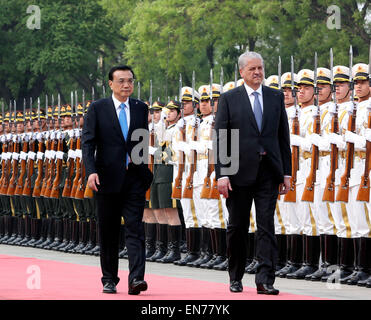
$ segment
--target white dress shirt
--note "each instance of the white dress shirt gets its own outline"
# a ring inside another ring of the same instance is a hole
[[[245,83],[244,84],[245,88],[250,101],[251,106],[254,113],[254,108],[255,96],[252,94],[256,91],[259,94],[258,97],[262,110],[262,114],[264,112],[263,101],[262,89],[262,85],[261,84],[257,90],[255,90],[250,87]]]
[[[128,128],[129,130],[130,124],[130,110],[129,97],[124,103],[127,107],[124,109],[126,113],[127,122]],[[115,98],[114,94],[112,94],[112,100],[113,100],[117,115],[118,119],[119,117],[119,116],[121,109],[120,105],[123,103],[119,101],[119,100]]]

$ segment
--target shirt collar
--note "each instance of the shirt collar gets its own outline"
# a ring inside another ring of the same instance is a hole
[[[249,97],[254,91],[255,93],[255,91],[259,93],[259,94],[262,98],[262,86],[261,84],[257,90],[255,90],[250,87],[245,83],[244,84],[244,85],[248,95]]]
[[[121,102],[117,99],[115,97],[113,93],[112,95],[112,99],[114,103],[115,109],[117,110],[119,109],[121,104],[123,103]],[[128,108],[130,107],[129,102],[129,98],[124,102],[125,104]]]

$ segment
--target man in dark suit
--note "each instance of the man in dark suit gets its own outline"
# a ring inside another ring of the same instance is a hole
[[[121,216],[124,216],[126,246],[128,251],[129,267],[129,294],[137,294],[147,289],[147,284],[144,280],[145,263],[144,227],[142,220],[145,202],[145,192],[149,187],[152,180],[152,174],[145,163],[139,163],[138,158],[143,155],[143,151],[138,156],[135,152],[138,148],[139,143],[148,142],[148,136],[139,141],[131,138],[135,130],[141,129],[148,133],[148,108],[146,104],[130,97],[134,89],[134,72],[129,66],[118,66],[111,69],[109,73],[109,84],[113,93],[111,97],[98,100],[91,105],[86,116],[83,129],[82,142],[83,161],[86,169],[89,187],[96,192],[98,222],[100,235],[100,258],[102,273],[103,293],[116,293],[116,286],[119,281],[118,274],[119,256],[119,239]]]
[[[264,63],[260,54],[253,52],[246,52],[239,57],[239,64],[240,74],[244,80],[244,84],[221,95],[215,122],[216,136],[214,143],[214,150],[219,149],[216,155],[216,174],[219,192],[227,198],[226,204],[229,212],[229,220],[227,230],[227,243],[229,264],[230,292],[242,292],[242,278],[245,270],[246,256],[246,246],[252,201],[255,202],[257,226],[257,256],[259,263],[255,280],[257,287],[257,292],[263,294],[276,294],[280,292],[273,287],[275,276],[275,265],[277,258],[277,244],[274,232],[274,213],[278,195],[287,193],[290,185],[291,167],[291,155],[288,122],[282,93],[262,85],[264,77]],[[222,154],[230,154],[230,162],[226,157]],[[220,151],[227,146],[227,152]],[[235,134],[238,131],[238,140]]]

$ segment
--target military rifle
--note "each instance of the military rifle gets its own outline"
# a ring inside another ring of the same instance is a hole
[[[305,186],[301,200],[303,201],[314,202],[314,193],[316,180],[316,176],[318,167],[319,159],[319,153],[318,146],[312,144],[311,168],[310,172],[306,180]],[[315,52],[315,56],[314,79],[314,93],[315,97],[314,102],[316,112],[313,118],[313,134],[320,134],[320,127],[321,123],[320,114],[320,110],[318,104],[318,94],[319,92],[317,84],[317,52]]]

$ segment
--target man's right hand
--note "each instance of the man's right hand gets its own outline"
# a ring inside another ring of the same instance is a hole
[[[229,190],[232,191],[232,189],[229,178],[228,177],[225,177],[218,179],[217,183],[218,185],[218,189],[219,193],[223,195],[226,198],[228,198],[229,194],[228,192]]]
[[[96,192],[98,191],[97,186],[98,185],[100,185],[99,178],[97,173],[92,173],[94,174],[90,174],[88,178],[88,184],[89,188]]]

